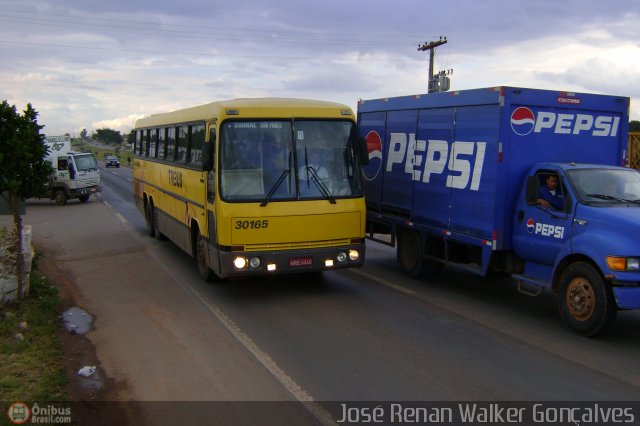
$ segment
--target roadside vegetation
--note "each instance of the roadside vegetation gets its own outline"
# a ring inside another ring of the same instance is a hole
[[[63,348],[58,336],[60,326],[59,317],[62,305],[57,288],[48,283],[45,277],[40,274],[37,268],[37,259],[34,259],[33,267],[30,277],[30,290],[28,295],[18,302],[13,302],[0,308],[0,400],[9,401],[63,401],[67,399],[65,371],[63,364]],[[4,230],[0,234],[7,234]]]
[[[83,152],[90,152],[94,154],[97,160],[104,161],[106,156],[111,155],[118,157],[122,166],[127,166],[127,158],[131,158],[133,162],[133,150],[126,148],[122,148],[113,146],[98,146],[92,145],[79,139],[73,139],[72,144],[74,149]]]

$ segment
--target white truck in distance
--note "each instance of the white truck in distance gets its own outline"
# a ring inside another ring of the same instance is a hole
[[[80,153],[71,151],[71,141],[69,136],[46,136],[45,143],[49,149],[46,159],[50,162],[54,171],[50,178],[49,184],[50,196],[59,205],[65,205],[68,199],[78,198],[82,202],[88,201],[90,195],[102,191],[100,175],[97,161],[92,153]]]

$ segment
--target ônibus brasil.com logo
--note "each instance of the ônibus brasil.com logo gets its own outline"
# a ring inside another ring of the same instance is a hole
[[[17,425],[25,424],[30,418],[31,412],[27,404],[20,402],[15,402],[10,405],[7,411],[7,415],[10,421],[14,424],[19,424]]]
[[[18,425],[28,424],[29,421],[34,424],[72,424],[71,407],[62,407],[51,404],[44,405],[36,403],[31,404],[30,408],[28,404],[21,402],[13,402],[8,408],[6,414],[11,423]]]

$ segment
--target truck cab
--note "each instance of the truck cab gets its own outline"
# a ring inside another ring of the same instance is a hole
[[[70,150],[71,144],[69,136],[49,136],[44,139],[49,152],[46,158],[51,164],[54,171],[50,177],[48,190],[51,198],[59,205],[65,205],[68,199],[78,198],[82,202],[87,202],[91,194],[102,191],[100,175],[97,161],[92,153],[78,153]]]
[[[640,241],[637,237],[640,229],[640,173],[630,168],[589,164],[561,163],[536,164],[528,173],[517,202],[513,224],[513,248],[516,255],[522,261],[523,269],[513,277],[522,282],[540,287],[548,287],[558,293],[558,307],[563,318],[571,327],[584,334],[592,334],[609,325],[617,309],[640,309]],[[554,207],[540,201],[549,175],[557,178],[557,194],[563,203]]]

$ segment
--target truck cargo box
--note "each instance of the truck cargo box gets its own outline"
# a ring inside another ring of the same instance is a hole
[[[358,107],[358,119],[362,136],[366,138],[370,159],[370,164],[364,167],[365,189],[369,218],[384,217],[432,228],[434,232],[448,233],[475,243],[491,245],[493,250],[511,250],[512,213],[518,192],[528,169],[535,162],[570,162],[624,165],[626,155],[629,99],[624,97],[507,87],[491,88],[361,101]]]

